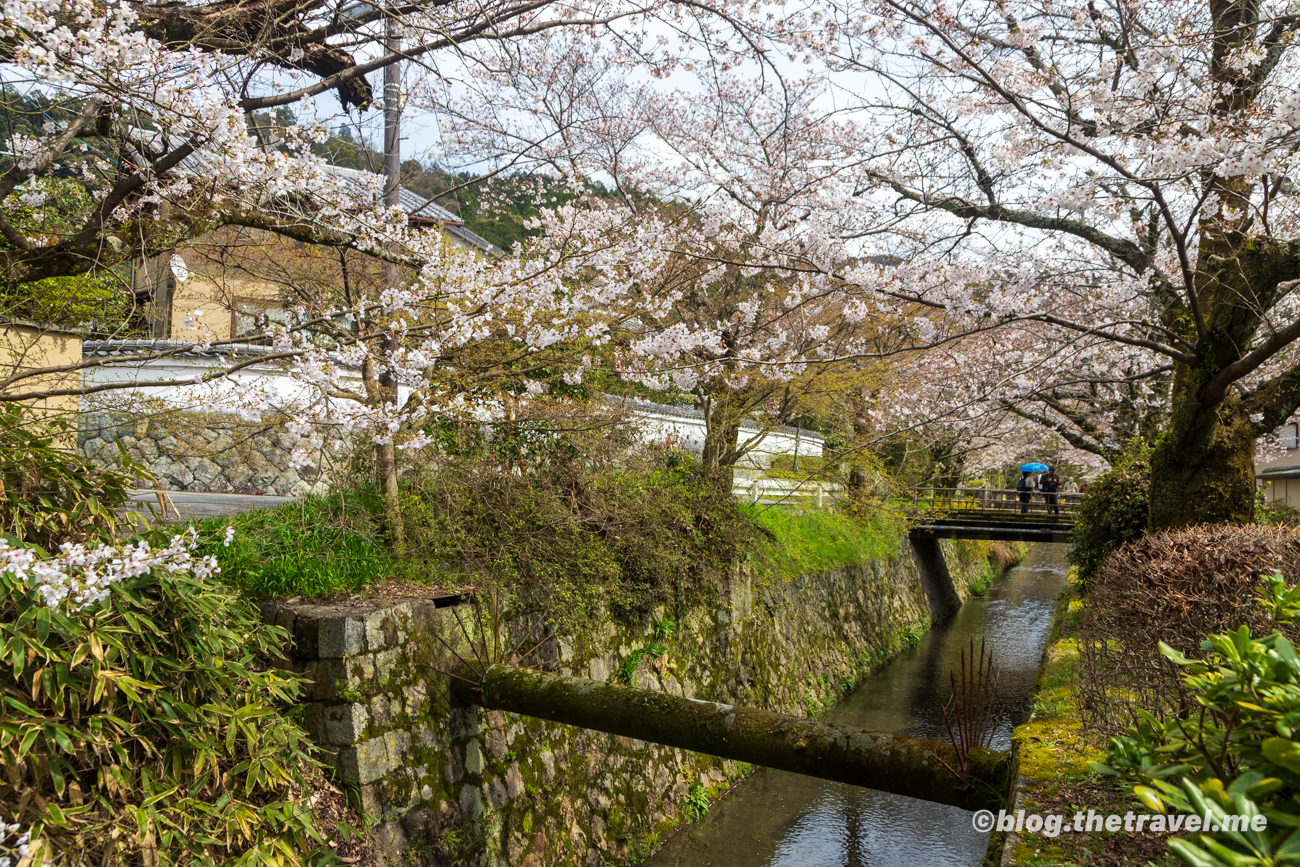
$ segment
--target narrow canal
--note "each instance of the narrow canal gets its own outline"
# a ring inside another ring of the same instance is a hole
[[[972,830],[971,814],[960,809],[768,769],[760,769],[700,820],[677,833],[646,865],[650,867],[911,867],[922,865],[973,867],[981,863],[989,835]],[[1049,635],[1056,597],[1066,583],[1065,545],[1039,544],[1032,548],[1025,562],[1009,571],[982,599],[971,599],[950,620],[930,631],[923,640],[865,683],[826,716],[834,722],[937,739],[941,736],[941,707],[951,692],[948,675],[971,638],[987,640],[1001,669],[1000,694],[1007,707],[994,746],[1008,747],[1010,730],[1027,717],[1039,661]]]

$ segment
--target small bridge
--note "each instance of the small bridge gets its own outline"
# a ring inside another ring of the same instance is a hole
[[[1028,503],[1020,503],[1020,493],[1014,490],[975,488],[930,488],[913,491],[909,510],[911,536],[916,537],[1035,542],[1067,542],[1082,495],[1078,493],[1062,493],[1051,495],[1033,492]]]

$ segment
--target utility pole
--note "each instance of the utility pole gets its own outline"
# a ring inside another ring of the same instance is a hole
[[[383,95],[384,103],[384,179],[384,204],[389,207],[399,206],[401,183],[400,126],[401,104],[400,100],[401,68],[397,62],[385,66]],[[391,13],[386,19],[385,51],[391,54],[399,53],[401,46],[400,24]],[[394,288],[399,280],[398,267],[390,263],[384,263],[385,282]]]
[[[401,103],[400,99],[401,67],[397,61],[384,67],[384,205],[390,208],[400,206],[401,177],[400,130]],[[395,448],[391,439],[385,443],[375,445],[377,469],[384,502],[385,522],[390,544],[399,551],[405,548],[404,529],[401,514]],[[388,54],[395,54],[401,50],[401,28],[396,16],[390,12],[385,21],[384,49]],[[382,370],[378,380],[380,398],[385,404],[396,405],[400,397],[396,378],[390,370]],[[396,289],[400,282],[400,272],[397,264],[385,261],[381,267],[384,285]],[[398,349],[396,336],[390,332],[383,337],[383,348],[388,358]]]

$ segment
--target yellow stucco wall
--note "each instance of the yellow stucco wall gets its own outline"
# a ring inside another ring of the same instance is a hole
[[[78,363],[82,356],[81,335],[33,323],[0,321],[0,379],[7,379],[17,374]],[[9,394],[35,393],[43,390],[78,386],[80,379],[77,371],[24,378],[6,385],[5,392]],[[79,398],[75,395],[33,399],[31,405],[50,415],[71,414],[77,411]]]

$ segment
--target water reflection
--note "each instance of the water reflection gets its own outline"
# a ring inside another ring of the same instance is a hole
[[[648,867],[908,867],[915,865],[979,865],[988,837],[970,828],[970,813],[956,808],[763,768],[702,819],[677,834],[647,863]],[[984,637],[994,651],[1001,672],[1000,693],[1007,707],[994,742],[1006,747],[1011,730],[1026,715],[1041,654],[1048,638],[1055,601],[1065,580],[1065,545],[1036,545],[1027,560],[995,585],[987,598],[969,601],[950,621],[928,633],[920,644],[896,660],[827,715],[830,720],[869,729],[895,731],[930,738],[938,737],[941,726],[941,708],[951,691],[948,675],[971,638]]]

